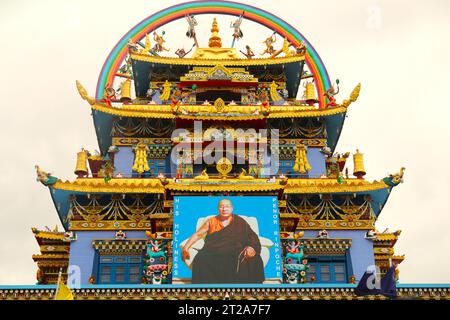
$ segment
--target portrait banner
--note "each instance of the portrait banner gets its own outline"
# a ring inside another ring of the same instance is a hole
[[[278,200],[276,196],[207,196],[176,196],[174,200],[174,211],[172,257],[173,261],[172,270],[173,283],[198,284],[244,284],[281,283],[282,271],[279,224]]]

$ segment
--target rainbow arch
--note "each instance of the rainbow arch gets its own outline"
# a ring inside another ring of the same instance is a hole
[[[146,18],[135,26],[122,37],[109,54],[102,68],[97,84],[96,95],[96,99],[103,99],[105,85],[113,82],[116,73],[128,53],[127,44],[130,38],[133,42],[141,40],[148,33],[172,21],[182,18],[188,14],[222,14],[238,16],[245,10],[245,18],[272,29],[295,45],[299,45],[300,41],[304,41],[307,46],[307,52],[305,60],[314,77],[317,88],[320,108],[326,108],[326,103],[323,93],[330,88],[331,83],[325,67],[320,57],[309,41],[298,31],[292,26],[283,20],[272,14],[259,8],[244,4],[235,2],[223,1],[191,1],[169,7],[158,12]]]

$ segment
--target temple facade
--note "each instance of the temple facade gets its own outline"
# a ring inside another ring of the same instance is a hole
[[[48,188],[64,231],[33,231],[41,249],[41,254],[32,256],[38,265],[37,286],[28,291],[28,298],[33,298],[47,285],[55,284],[59,270],[78,299],[104,298],[185,297],[267,297],[354,298],[353,289],[369,267],[383,275],[393,266],[399,281],[398,266],[405,258],[394,254],[394,246],[400,232],[379,232],[375,224],[391,193],[403,180],[404,169],[375,181],[367,181],[363,154],[356,148],[350,152],[336,150],[348,108],[357,101],[362,85],[356,84],[348,97],[339,98],[339,80],[331,84],[314,49],[307,40],[280,26],[260,36],[265,48],[262,53],[245,44],[245,20],[254,17],[259,9],[236,3],[231,30],[220,30],[219,24],[225,12],[219,3],[213,8],[194,2],[178,16],[187,20],[186,37],[192,40],[192,50],[179,49],[162,30],[163,22],[154,28],[151,15],[137,33],[130,32],[115,48],[116,60],[107,60],[94,96],[78,80],[75,85],[81,97],[91,109],[99,146],[99,151],[80,149],[76,155],[74,181],[63,181],[36,166],[38,179]],[[200,285],[203,291],[197,290],[186,273],[192,267],[182,255],[183,245],[184,219],[191,214],[186,203],[201,203],[195,210],[210,213],[206,203],[217,198],[232,201],[236,211],[254,213],[254,219],[246,220],[259,239],[266,278],[262,283]],[[448,296],[448,289],[419,288],[421,292],[399,285],[399,296]],[[193,7],[210,16],[210,35],[196,34],[197,21],[190,11]],[[267,215],[264,199],[272,199]],[[12,297],[13,293],[2,291],[0,297]],[[51,294],[40,292],[40,298],[51,298]],[[232,46],[225,45],[231,32]],[[251,210],[245,211],[247,199]]]

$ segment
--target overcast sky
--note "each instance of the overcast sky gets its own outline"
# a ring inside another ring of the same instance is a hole
[[[346,98],[357,83],[362,82],[360,98],[350,108],[337,150],[341,152],[360,150],[365,156],[366,178],[371,181],[399,171],[401,166],[406,166],[405,183],[395,188],[377,222],[377,229],[403,230],[395,248],[397,254],[406,254],[406,260],[400,265],[400,280],[405,283],[450,283],[449,227],[450,223],[450,152],[448,148],[450,144],[448,88],[450,69],[450,1],[375,1],[360,0],[334,1],[242,0],[243,3],[254,5],[271,12],[293,25],[312,43],[323,60],[332,79],[339,78],[341,85],[340,101]],[[11,0],[0,2],[0,49],[4,74],[0,81],[1,111],[0,204],[0,284],[35,284],[36,266],[30,256],[39,251],[30,227],[54,227],[59,221],[48,190],[35,181],[35,164],[63,179],[75,179],[74,170],[77,153],[82,146],[92,151],[98,149],[89,106],[79,97],[74,81],[79,79],[92,96],[100,70],[109,52],[123,35],[141,20],[161,9],[180,2],[171,0],[123,1],[29,1]],[[179,21],[181,28],[166,27],[168,46],[172,51],[182,44],[187,50],[192,42],[184,36],[186,25]],[[251,22],[243,21],[244,36],[238,47],[248,43],[256,48],[269,31],[255,28]],[[224,45],[231,41],[230,17],[218,19]],[[210,22],[202,23],[201,28],[209,29]],[[205,45],[208,38],[199,38]]]

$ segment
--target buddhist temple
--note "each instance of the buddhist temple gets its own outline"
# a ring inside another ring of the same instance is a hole
[[[73,83],[80,96],[80,105],[91,109],[99,150],[74,149],[74,177],[66,182],[36,165],[37,178],[48,191],[56,209],[55,216],[65,230],[32,230],[41,251],[32,257],[37,264],[37,283],[22,292],[0,288],[0,299],[53,299],[59,281],[66,283],[76,299],[238,299],[259,298],[282,299],[360,299],[355,289],[370,267],[379,277],[389,277],[393,271],[397,299],[420,298],[450,298],[449,288],[413,287],[401,283],[400,265],[406,258],[394,253],[394,246],[401,232],[378,231],[377,221],[390,196],[403,181],[405,169],[400,158],[396,168],[388,168],[392,174],[367,181],[364,146],[354,146],[352,150],[338,150],[337,146],[348,109],[354,107],[366,84],[331,81],[321,60],[314,48],[299,32],[282,23],[280,19],[261,9],[233,2],[213,1],[195,1],[172,7],[147,18],[124,36],[113,49],[102,69],[96,89],[83,87],[83,78]],[[164,25],[173,20],[186,20],[186,37],[193,43],[190,51],[183,49],[164,32]],[[246,20],[262,23],[266,28],[259,39],[249,39]],[[208,17],[209,34],[196,33],[198,15]],[[263,44],[264,51],[250,47],[253,42]],[[339,95],[340,86],[350,93],[346,96]],[[389,299],[384,294],[364,298]],[[261,22],[268,15],[271,22]]]

